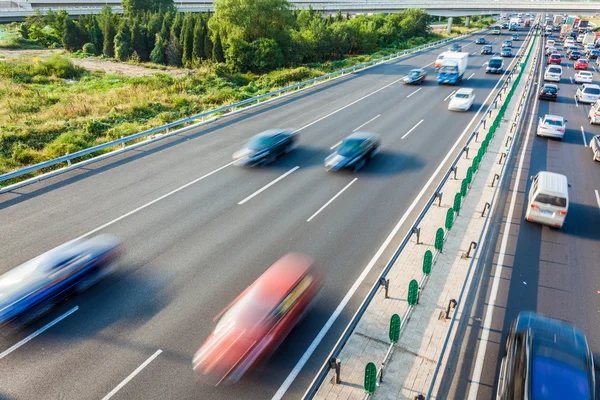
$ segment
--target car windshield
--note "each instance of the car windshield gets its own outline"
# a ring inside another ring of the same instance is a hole
[[[418,71],[412,70],[414,71],[410,71],[409,76],[412,77],[418,77],[420,76],[420,72]]]
[[[470,97],[468,93],[458,93],[454,96],[457,98],[462,99],[468,99]]]
[[[580,59],[579,58],[578,63],[584,64],[588,64],[588,60],[586,59]]]
[[[502,65],[502,61],[498,60],[490,60],[489,62],[489,66],[492,67],[498,67]]]
[[[556,120],[548,118],[546,120],[545,118],[544,124],[547,125],[558,127],[562,127],[563,125],[562,121],[560,120]]]
[[[556,68],[549,68],[549,72],[552,73],[560,74],[562,72],[561,68],[560,68],[554,67]]]
[[[454,66],[442,66],[440,70],[441,73],[452,73],[456,72],[457,68]]]
[[[510,48],[506,48],[502,50],[504,54],[505,53],[511,53],[511,52]]]
[[[277,137],[273,136],[258,136],[251,139],[248,143],[247,147],[251,149],[256,151],[265,150],[269,148],[274,145],[278,141]]]
[[[552,86],[544,86],[544,91],[547,93],[555,93],[557,92],[557,88]]]
[[[565,351],[553,344],[547,344],[543,341],[533,341],[533,351],[531,366],[532,370],[531,377],[531,392],[533,400],[575,399],[590,399],[590,385],[587,368],[587,361],[584,356]]]
[[[339,155],[347,157],[356,154],[361,147],[364,140],[362,139],[348,139],[343,141],[339,148],[337,152]]]
[[[586,77],[591,77],[593,73],[585,71],[582,71],[578,73],[579,76]]]
[[[600,88],[594,88],[588,87],[584,89],[584,91],[585,93],[591,95],[600,95]]]
[[[535,200],[536,202],[562,208],[566,207],[567,202],[566,198],[539,193],[536,197]]]

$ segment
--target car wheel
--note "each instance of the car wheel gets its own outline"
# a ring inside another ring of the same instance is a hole
[[[354,172],[358,172],[365,164],[366,162],[364,158],[355,164],[355,165],[353,169]]]

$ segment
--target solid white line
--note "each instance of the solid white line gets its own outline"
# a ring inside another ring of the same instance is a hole
[[[72,240],[78,240],[84,238],[97,232],[115,223],[152,205],[182,190],[212,175],[232,165],[236,161],[233,161],[208,173],[196,179],[157,198],[153,200],[106,223]]]
[[[595,190],[595,194],[598,206],[600,209],[600,195],[598,191],[599,190]]]
[[[407,96],[408,99],[410,97],[421,90],[423,88],[420,88],[416,90],[408,95]]]
[[[355,182],[358,178],[355,178],[349,183],[341,190],[326,203],[309,218],[308,217],[307,222],[309,222],[315,217],[338,197]]]
[[[142,364],[137,368],[115,388],[102,399],[107,400],[111,398],[140,372],[151,362],[163,352],[159,349],[150,357]]]
[[[401,139],[403,139],[407,136],[421,124],[424,120],[422,118],[418,123],[409,130],[406,134],[401,137]]]
[[[472,78],[475,74],[476,73],[472,73],[467,79],[468,80]]]
[[[79,309],[80,307],[76,306],[62,315],[28,336],[6,350],[0,354],[0,360],[7,356],[22,346],[42,333],[64,319]]]
[[[569,64],[566,64],[567,69],[571,69],[569,67]]]
[[[588,146],[587,141],[585,136],[585,132],[583,126],[579,127],[581,128],[582,138],[583,138],[584,146],[586,147]]]
[[[453,90],[444,100],[444,101],[448,101],[446,100],[451,97],[456,91],[457,90]]]
[[[342,142],[343,141],[340,141],[336,143],[332,146],[329,148],[332,150],[339,146]]]
[[[497,297],[500,281],[504,265],[504,260],[509,237],[512,220],[515,209],[515,204],[519,190],[519,185],[521,178],[524,161],[533,125],[535,115],[532,115],[530,120],[516,174],[515,182],[513,186],[506,224],[503,234],[500,251],[492,283],[492,286],[482,327],[482,331],[475,364],[468,395],[468,400],[476,400],[483,367],[492,324],[493,314]],[[538,96],[535,96],[533,110],[537,110],[538,100]],[[538,77],[538,82],[541,82],[541,77],[542,67]]]
[[[238,203],[238,205],[242,205],[270,187],[286,177],[298,169],[299,169],[299,166],[296,166],[290,170],[274,180],[266,185],[243,200]]]
[[[499,79],[457,140],[413,201],[404,214],[385,240],[341,301],[311,343],[279,388],[272,398],[272,400],[280,400],[285,394],[323,339],[327,334],[348,303],[389,244],[401,228],[405,221],[421,199],[443,167],[471,127],[483,108],[499,85],[506,72]]]
[[[355,132],[369,123],[373,121],[379,117],[380,117],[380,114],[378,114],[378,115],[364,123],[358,127],[353,130],[353,132]],[[341,143],[340,141],[339,143]]]

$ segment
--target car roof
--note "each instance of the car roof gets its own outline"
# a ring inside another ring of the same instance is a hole
[[[416,71],[418,72],[422,72],[425,70],[422,68],[414,68],[416,69],[411,69],[410,72]]]
[[[356,139],[365,140],[371,138],[378,138],[378,135],[373,133],[361,131],[359,131],[353,133],[345,138],[344,141],[349,140],[358,140]]]
[[[561,116],[549,114],[545,114],[544,118],[547,119],[557,120],[564,121],[564,118]]]
[[[546,317],[531,311],[523,311],[517,317],[515,329],[516,332],[523,332],[529,330],[534,338],[551,341],[558,345],[568,347],[578,352],[587,354],[589,351],[586,338],[583,332],[579,329],[567,322],[552,318]],[[563,175],[547,172],[547,174],[563,176]]]
[[[269,129],[255,135],[254,137],[269,137],[274,136],[281,133],[285,133],[289,132],[289,130],[283,129]]]
[[[474,89],[470,88],[462,88],[458,90],[457,90],[456,94],[472,94],[474,91]]]
[[[502,61],[504,60],[500,57],[496,56],[493,57],[492,58],[491,56],[490,61],[493,60],[497,60]]]
[[[600,86],[596,84],[583,83],[585,84],[582,85],[584,89],[589,88],[593,88],[600,89]]]
[[[558,85],[554,83],[544,83],[543,87],[544,86],[545,87],[549,86],[547,87],[553,87],[558,88]]]

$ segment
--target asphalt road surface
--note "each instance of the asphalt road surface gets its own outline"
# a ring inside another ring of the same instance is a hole
[[[593,352],[600,352],[600,215],[600,163],[593,161],[589,143],[592,136],[600,134],[600,128],[589,124],[587,117],[591,105],[575,102],[576,85],[571,80],[574,74],[573,61],[562,62],[564,71],[556,103],[543,100],[534,101],[522,126],[519,151],[512,161],[511,175],[503,189],[500,204],[505,204],[497,212],[487,248],[483,254],[479,275],[474,281],[472,295],[459,326],[461,340],[454,344],[450,364],[456,367],[446,370],[442,382],[443,397],[450,399],[494,399],[499,369],[508,328],[520,311],[530,310],[571,322],[584,331]],[[570,204],[564,226],[560,230],[525,221],[524,216],[531,182],[529,178],[540,171],[550,171],[566,175],[571,186],[569,190]],[[546,114],[561,115],[568,121],[564,139],[560,141],[536,136],[538,118]],[[600,80],[600,72],[590,67],[595,83]],[[541,83],[541,69],[547,65],[544,57],[538,71],[538,78]],[[488,341],[480,340],[483,330],[489,330]],[[541,88],[539,82],[534,91]],[[498,289],[494,296],[494,285]]]
[[[121,237],[127,250],[117,273],[82,295],[75,296],[58,305],[48,316],[24,331],[3,334],[0,340],[0,397],[11,399],[46,398],[50,399],[149,398],[271,399],[405,213],[408,226],[441,177],[442,165],[458,152],[479,117],[478,110],[492,97],[501,75],[485,75],[486,56],[481,56],[472,36],[458,41],[472,54],[464,81],[457,87],[437,85],[432,64],[444,47],[428,50],[205,125],[185,133],[0,196],[1,273],[70,239],[106,232]],[[211,319],[281,256],[290,251],[298,251],[314,257],[326,271],[325,289],[316,307],[293,332],[264,367],[232,387],[207,387],[196,384],[190,364],[194,353],[215,326]],[[288,398],[300,398],[405,231],[405,225],[371,269],[337,319],[296,377],[287,391],[279,390]],[[231,166],[231,155],[253,134],[277,126],[299,129],[299,148],[268,167],[247,169]],[[325,157],[339,140],[358,128],[382,135],[382,151],[358,173],[326,173],[322,165]],[[471,112],[461,113],[447,111],[448,96],[459,87],[474,87],[477,98]],[[429,78],[423,86],[405,86],[399,81],[411,68],[425,67]],[[488,36],[497,52],[503,36]],[[345,186],[346,190],[323,209]]]

